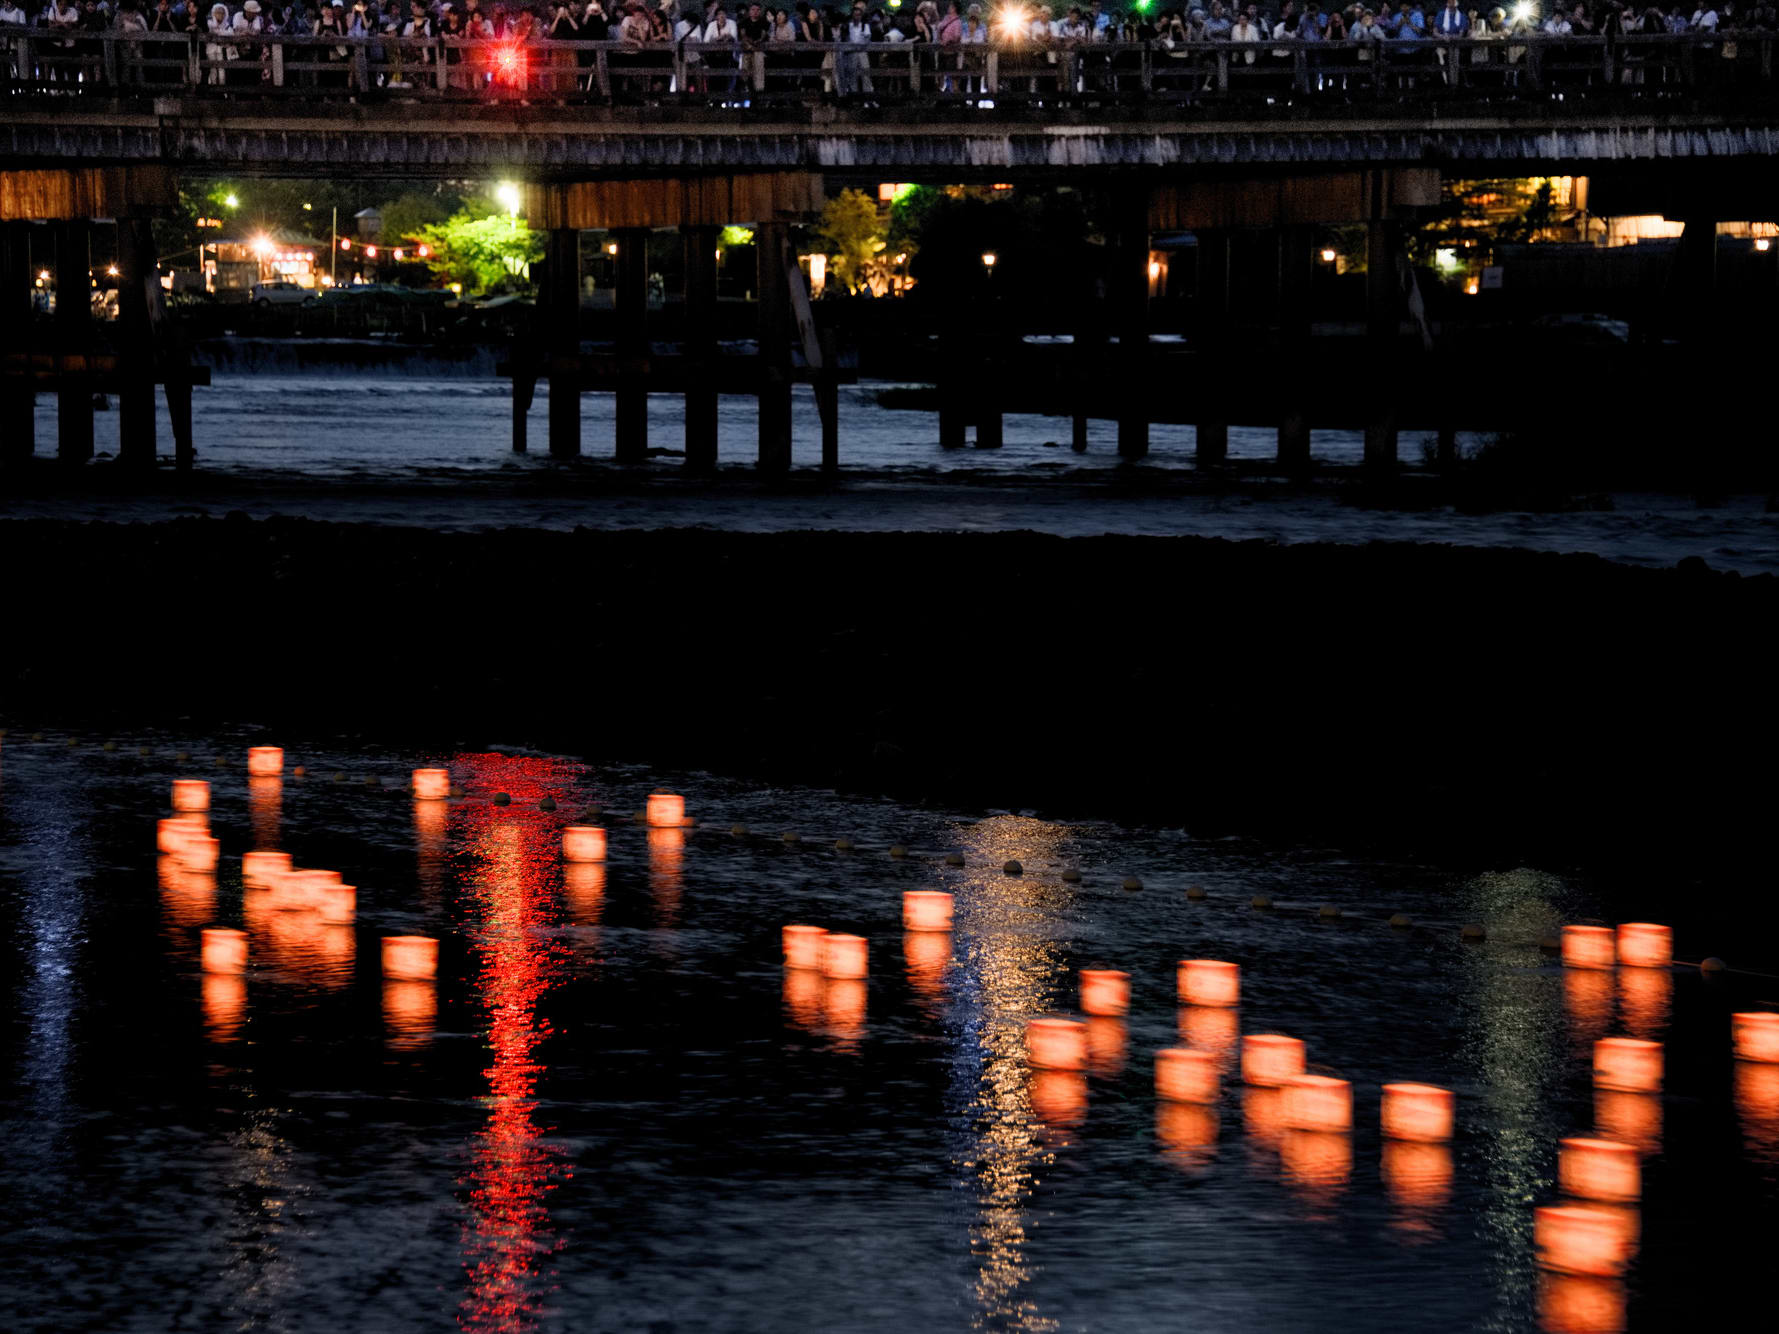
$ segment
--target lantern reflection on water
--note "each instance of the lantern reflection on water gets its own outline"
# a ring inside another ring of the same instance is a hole
[[[1181,1041],[1187,1046],[1217,1055],[1221,1069],[1231,1069],[1240,1038],[1240,1020],[1236,1011],[1229,1008],[1190,1006],[1181,1008],[1178,1015],[1178,1025]]]
[[[1211,1007],[1232,1007],[1239,1004],[1240,990],[1240,970],[1237,964],[1213,960],[1194,959],[1180,961],[1177,970],[1177,997],[1186,1004]]]
[[[1276,1087],[1246,1085],[1242,1091],[1242,1107],[1245,1132],[1254,1145],[1262,1149],[1276,1148],[1283,1133],[1281,1091]]]
[[[203,780],[179,779],[172,783],[172,806],[175,811],[184,812],[199,812],[208,811],[210,804],[210,790],[208,782]]]
[[[356,889],[352,886],[341,884],[329,884],[318,888],[313,901],[321,922],[332,925],[342,925],[354,923],[356,916]]]
[[[382,985],[382,1009],[387,1040],[390,1046],[398,1048],[414,1048],[426,1045],[436,1026],[437,1000],[435,985],[430,981],[402,980],[386,977]]]
[[[788,925],[782,928],[781,936],[785,967],[792,969],[805,969],[818,970],[822,967],[823,945],[828,933],[824,928],[807,925]]]
[[[163,908],[170,922],[175,926],[193,928],[214,920],[216,891],[214,876],[210,873],[193,870],[170,855],[157,858],[157,873]]]
[[[1155,1076],[1156,1093],[1162,1100],[1201,1104],[1213,1104],[1219,1099],[1221,1080],[1221,1059],[1215,1053],[1191,1048],[1176,1047],[1159,1050],[1156,1055]]]
[[[1611,928],[1594,926],[1565,925],[1562,932],[1562,962],[1567,968],[1610,969],[1617,961],[1616,935]]]
[[[262,746],[248,748],[247,771],[251,777],[274,777],[282,774],[284,765],[284,751],[279,747]]]
[[[682,889],[686,832],[676,827],[649,828],[647,835],[650,887],[655,904],[657,919],[662,926],[671,926],[675,924]]]
[[[685,823],[684,797],[675,794],[655,793],[647,797],[646,818],[648,825],[656,827],[679,827]]]
[[[1080,973],[1081,1010],[1088,1015],[1109,1016],[1123,1016],[1129,1010],[1129,977],[1127,973],[1113,970],[1083,969]]]
[[[1589,1275],[1599,1277],[1617,1277],[1623,1273],[1629,1260],[1629,1248],[1622,1221],[1605,1210],[1579,1206],[1560,1205],[1539,1207],[1534,1213],[1534,1241],[1538,1265],[1562,1273]]]
[[[205,928],[201,935],[201,966],[204,972],[220,974],[242,974],[247,967],[248,941],[245,931],[227,928]]]
[[[412,771],[411,779],[414,799],[421,801],[442,801],[448,799],[450,790],[450,779],[449,770],[445,768],[418,768]]]
[[[270,886],[274,877],[287,874],[293,869],[291,855],[285,852],[264,850],[246,852],[243,857],[242,869],[243,883],[247,888],[264,889]]]
[[[1558,1161],[1558,1188],[1565,1195],[1580,1199],[1613,1203],[1627,1203],[1639,1200],[1641,1192],[1641,1169],[1639,1155],[1635,1145],[1615,1140],[1572,1136],[1560,1141]]]
[[[1080,1073],[1061,1069],[1036,1069],[1031,1072],[1030,1098],[1034,1113],[1045,1122],[1057,1126],[1072,1126],[1080,1124],[1085,1118],[1088,1109],[1086,1076]]]
[[[1619,970],[1617,976],[1623,1024],[1631,1036],[1651,1040],[1659,1039],[1665,1031],[1669,1020],[1673,987],[1673,973],[1667,968],[1628,967]]]
[[[1600,1136],[1618,1140],[1634,1145],[1645,1155],[1654,1154],[1660,1147],[1662,1128],[1662,1106],[1660,1098],[1656,1094],[1628,1092],[1596,1087],[1594,1095],[1594,1111],[1595,1129]]]
[[[220,841],[205,834],[188,834],[183,840],[178,851],[172,854],[181,866],[189,870],[207,873],[214,871],[220,858]]]
[[[1385,1139],[1382,1144],[1381,1174],[1388,1195],[1395,1205],[1413,1214],[1425,1214],[1443,1206],[1449,1198],[1453,1179],[1453,1161],[1450,1148],[1443,1143],[1402,1139]]]
[[[1350,1131],[1352,1122],[1352,1090],[1348,1081],[1330,1077],[1304,1074],[1284,1079],[1281,1085],[1281,1120],[1286,1129],[1338,1132]]]
[[[253,846],[261,848],[275,848],[280,840],[280,830],[282,779],[275,775],[248,778],[248,803]]]
[[[1344,1187],[1350,1179],[1352,1167],[1352,1145],[1350,1136],[1341,1132],[1287,1127],[1279,1140],[1280,1165],[1287,1181],[1313,1202],[1325,1202]],[[1289,1095],[1289,1086],[1283,1091]]]
[[[1627,1327],[1626,1294],[1623,1283],[1615,1279],[1549,1272],[1539,1274],[1538,1299],[1539,1327],[1547,1334],[1620,1334]]]
[[[1672,929],[1665,925],[1649,923],[1625,923],[1618,926],[1616,937],[1616,957],[1619,964],[1630,967],[1667,968],[1672,964]]]
[[[1029,1064],[1040,1069],[1068,1071],[1082,1071],[1087,1064],[1087,1038],[1085,1025],[1078,1021],[1058,1018],[1038,1018],[1027,1021],[1026,1030],[1026,1045]]]
[[[827,978],[825,984],[822,1005],[823,1016],[830,1035],[844,1042],[857,1042],[864,1036],[868,1004],[867,985],[864,980],[845,978]]]
[[[903,894],[903,924],[906,932],[949,932],[952,927],[954,903],[952,894],[938,891],[910,890]]]
[[[1128,1047],[1128,1027],[1123,1019],[1111,1016],[1089,1016],[1086,1022],[1089,1071],[1097,1078],[1108,1079],[1116,1077],[1124,1068]]]
[[[606,873],[603,865],[587,863],[568,863],[563,868],[563,889],[565,905],[576,924],[586,925],[597,922],[602,912]]]
[[[1612,1090],[1653,1094],[1661,1089],[1663,1076],[1663,1051],[1660,1043],[1640,1039],[1620,1038],[1604,1038],[1595,1043],[1593,1066],[1594,1082],[1599,1087]]]
[[[910,987],[923,996],[931,999],[941,995],[946,971],[951,963],[952,941],[948,934],[926,931],[912,931],[904,934],[904,956]]]
[[[1451,1091],[1437,1086],[1415,1083],[1391,1083],[1383,1086],[1380,1110],[1381,1132],[1390,1139],[1426,1142],[1441,1142],[1449,1140],[1453,1134],[1455,1096]]]
[[[1612,1021],[1614,998],[1614,978],[1612,972],[1589,968],[1565,968],[1563,977],[1565,1008],[1575,1040],[1589,1045],[1605,1034]]]
[[[398,980],[430,980],[436,977],[439,946],[437,939],[421,936],[392,936],[382,938],[382,970],[385,977]]]
[[[565,827],[562,836],[562,853],[565,861],[572,863],[596,863],[605,861],[607,853],[606,833],[602,827],[576,825]]]
[[[1742,1012],[1731,1015],[1733,1055],[1740,1061],[1763,1063],[1779,1063],[1779,1012]]]
[[[815,969],[786,968],[783,974],[783,1001],[792,1022],[803,1029],[813,1030],[821,1026],[827,981]]]
[[[190,837],[207,835],[208,831],[204,817],[200,815],[185,815],[164,818],[157,821],[157,850],[163,854],[176,855]]]
[[[1736,1061],[1732,1075],[1733,1100],[1744,1141],[1751,1154],[1769,1165],[1779,1164],[1779,1064],[1750,1061]]]
[[[1219,1115],[1215,1106],[1191,1102],[1162,1100],[1156,1105],[1156,1131],[1158,1141],[1179,1166],[1203,1166],[1214,1157],[1219,1130]]]
[[[1288,1079],[1305,1073],[1305,1047],[1301,1040],[1278,1034],[1249,1034],[1242,1038],[1242,1073],[1245,1083],[1265,1087],[1276,1086]]]
[[[246,988],[243,976],[218,973],[207,973],[203,976],[201,990],[203,1014],[207,1035],[212,1041],[225,1042],[233,1039],[237,1034],[245,1014],[246,1000]]]
[[[821,949],[821,970],[826,977],[837,979],[862,979],[868,975],[868,943],[864,937],[849,934],[829,933],[823,939]]]

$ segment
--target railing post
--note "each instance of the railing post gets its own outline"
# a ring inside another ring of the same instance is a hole
[[[116,87],[118,83],[116,47],[114,34],[110,32],[101,33],[101,64],[104,82],[110,87]]]
[[[991,48],[986,55],[984,82],[986,91],[992,96],[998,95],[998,67],[999,63],[997,51]]]
[[[1298,92],[1306,93],[1310,91],[1308,67],[1308,53],[1300,43],[1292,52],[1293,62],[1293,78],[1294,86]]]
[[[1216,90],[1221,94],[1227,94],[1229,87],[1229,52],[1225,49],[1219,49],[1216,53],[1217,72],[1216,77]]]
[[[194,33],[188,45],[188,57],[187,64],[188,84],[194,88],[200,87],[203,82],[203,72],[200,61],[201,47]]]
[[[433,49],[435,68],[435,87],[441,91],[447,90],[449,83],[449,68],[447,60],[446,39],[441,36],[435,39]]]
[[[276,40],[271,47],[271,79],[274,87],[283,88],[285,79],[285,47],[282,40]]]
[[[351,66],[353,81],[358,89],[365,90],[370,86],[368,67],[368,49],[362,42],[352,47]]]
[[[1151,47],[1146,42],[1141,48],[1140,77],[1140,87],[1145,95],[1151,94],[1153,90],[1153,63]]]
[[[602,45],[596,52],[595,67],[595,81],[598,94],[609,102],[612,97],[612,91],[609,77],[608,52],[606,47]]]
[[[911,94],[918,94],[921,86],[920,54],[924,49],[924,44],[910,44],[909,49],[909,62],[910,66],[909,81],[909,90]]]

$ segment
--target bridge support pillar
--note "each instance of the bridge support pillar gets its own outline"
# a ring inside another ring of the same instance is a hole
[[[1679,313],[1679,331],[1684,341],[1695,345],[1708,341],[1712,331],[1717,248],[1716,219],[1709,217],[1687,217],[1674,259]]]
[[[758,468],[773,473],[787,471],[791,463],[791,342],[794,332],[789,270],[791,262],[787,223],[767,222],[756,226],[757,275],[760,361]]]
[[[648,441],[647,404],[648,379],[645,367],[649,353],[647,326],[649,229],[628,226],[613,232],[618,247],[617,262],[616,317],[617,321],[616,351],[622,365],[615,402],[616,459],[621,463],[641,463],[647,459]]]
[[[685,251],[684,307],[686,364],[688,379],[685,397],[685,467],[691,472],[715,471],[718,461],[718,399],[715,358],[717,354],[716,319],[717,275],[716,252],[721,230],[714,226],[690,226],[681,228]]]
[[[581,423],[579,232],[576,228],[554,227],[547,232],[544,283],[544,355],[548,371],[549,396],[548,419],[548,448],[554,458],[578,457],[581,452]]]
[[[1278,428],[1277,457],[1279,467],[1288,472],[1307,471],[1311,460],[1310,406],[1312,377],[1309,372],[1314,230],[1306,227],[1286,227],[1278,230],[1280,338],[1284,371],[1279,387],[1282,401],[1282,414]]]
[[[1147,456],[1149,445],[1150,387],[1148,347],[1149,333],[1150,241],[1147,191],[1130,191],[1120,202],[1111,290],[1122,365],[1119,378],[1135,386],[1134,391],[1121,395],[1117,425],[1117,447],[1120,458],[1133,461]]]
[[[58,456],[63,463],[84,463],[92,458],[94,445],[93,389],[87,367],[92,348],[90,249],[90,222],[67,219],[56,224],[56,280],[55,343],[63,371],[58,386]]]
[[[29,224],[18,222],[0,223],[0,352],[21,358],[29,352],[32,317],[32,277]],[[34,391],[25,366],[16,366],[17,373],[0,377],[0,464],[28,461],[35,449]]]
[[[152,226],[147,218],[125,217],[117,221],[118,293],[118,351],[121,380],[119,395],[119,459],[123,465],[151,469],[156,465],[155,363],[156,352],[154,335],[161,292],[156,268]]]
[[[1394,224],[1376,213],[1367,224],[1367,265],[1366,284],[1368,365],[1390,364],[1399,339],[1403,302],[1397,263],[1399,240]],[[1395,393],[1383,385],[1368,406],[1364,433],[1363,462],[1368,469],[1394,469],[1398,462],[1398,418]]]
[[[1223,380],[1228,361],[1231,284],[1231,232],[1219,227],[1198,232],[1197,330],[1195,363],[1198,369],[1198,383],[1194,388],[1199,407],[1196,417],[1195,461],[1199,468],[1221,465],[1227,461],[1228,443],[1227,397]]]

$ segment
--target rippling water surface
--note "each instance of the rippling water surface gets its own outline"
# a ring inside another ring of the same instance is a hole
[[[1747,974],[1708,984],[1694,968],[1565,974],[1536,944],[1563,921],[1664,912],[1683,958],[1748,951],[1704,902],[1636,902],[1615,888],[1525,868],[1484,874],[1148,829],[952,813],[514,752],[441,755],[293,748],[307,776],[248,781],[238,761],[245,738],[25,738],[12,733],[0,753],[0,935],[9,977],[0,1120],[0,1307],[11,1329],[548,1330],[1662,1329],[1763,1298],[1779,1188],[1779,1075],[1727,1059],[1727,1014],[1775,985]],[[1598,1127],[1646,1151],[1640,1253],[1625,1284],[1542,1276],[1533,1264],[1532,1209],[1553,1200],[1556,1141]],[[1214,1109],[1157,1103],[1152,1053],[1179,1042],[1222,1050],[1242,1032],[1284,1031],[1306,1039],[1311,1067],[1354,1081],[1352,1135],[1284,1131],[1274,1097],[1230,1083]],[[1132,973],[1130,1016],[1091,1021],[1087,1076],[1032,1076],[1022,1056],[1025,1019],[1077,1007],[1076,969],[1097,964]],[[354,926],[274,909],[241,883],[241,853],[276,846],[359,887]],[[222,865],[208,876],[156,859],[153,828],[178,774],[211,777]],[[1456,1088],[1459,1134],[1450,1148],[1382,1143],[1377,1088],[1400,1078]],[[1616,1032],[1667,1039],[1665,1096],[1595,1094],[1587,1059],[1592,1038]],[[780,967],[779,929],[807,921],[869,938],[870,980],[834,983]],[[1244,969],[1239,1013],[1179,1007],[1172,965],[1190,955],[1235,959]],[[378,937],[411,932],[441,939],[437,984],[383,980]],[[252,956],[245,979],[201,974],[197,932],[208,923],[246,927]],[[558,831],[597,801],[612,839],[604,866],[564,866]],[[951,936],[903,934],[900,892],[925,886],[957,896]],[[656,785],[685,792],[697,828],[653,831],[627,819]],[[395,788],[415,763],[449,763],[462,799],[417,804]],[[1461,944],[1457,925],[1486,922],[1487,943]]]

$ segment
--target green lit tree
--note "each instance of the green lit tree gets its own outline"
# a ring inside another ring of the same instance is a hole
[[[876,202],[861,191],[849,188],[827,203],[815,231],[816,238],[824,247],[832,263],[832,273],[851,293],[868,287],[887,244],[885,233]]]
[[[488,294],[528,287],[531,264],[543,258],[543,239],[522,220],[502,214],[479,214],[471,207],[455,213],[443,222],[422,227],[413,238],[431,249],[428,265],[443,282],[461,284],[465,293]]]

